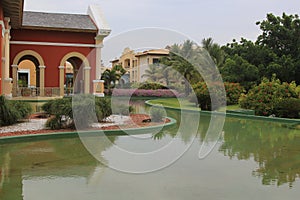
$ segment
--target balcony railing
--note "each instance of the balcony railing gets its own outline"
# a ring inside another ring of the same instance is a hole
[[[33,97],[40,96],[41,90],[39,87],[31,87],[33,88],[27,87],[18,87],[17,90],[17,96],[28,97]],[[53,97],[60,96],[60,88],[58,87],[48,87],[44,88],[44,96],[49,97]]]

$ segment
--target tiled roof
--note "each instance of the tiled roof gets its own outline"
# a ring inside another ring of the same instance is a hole
[[[87,15],[77,14],[73,14],[51,13],[35,12],[29,11],[24,11],[23,15],[23,19],[22,26],[29,28],[27,27],[38,29],[63,30],[83,31],[92,32],[96,32],[97,28],[90,17]]]

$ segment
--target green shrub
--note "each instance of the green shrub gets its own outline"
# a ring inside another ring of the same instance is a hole
[[[163,109],[163,108],[156,107],[152,107],[151,112],[150,110],[151,121],[156,122],[161,122],[165,114],[164,110]]]
[[[96,97],[95,101],[96,113],[98,122],[101,122],[106,118],[112,114],[111,104],[110,99],[98,97]]]
[[[238,103],[238,100],[240,96],[243,91],[243,88],[237,83],[224,83],[224,85],[226,92],[226,100],[224,99],[224,95],[220,95],[218,94],[222,94],[222,90],[223,84],[217,83],[212,83],[211,88],[213,90],[212,95],[214,95],[215,100],[215,104],[216,104],[214,109],[217,110],[219,107],[224,106],[225,102],[229,105],[236,104]],[[203,110],[210,110],[212,109],[212,105],[211,98],[208,88],[205,82],[199,82],[197,83],[192,86],[196,96],[192,95],[189,96],[189,101],[194,103]]]
[[[111,109],[110,102],[108,99],[104,98],[95,97],[91,95],[77,95],[71,98],[67,97],[60,99],[52,100],[46,103],[42,107],[42,109],[49,114],[53,116],[47,121],[46,126],[52,129],[75,128],[75,124],[73,114],[75,111],[76,115],[76,124],[77,128],[84,128],[88,127],[90,123],[94,122],[95,112],[98,122],[102,121],[106,118],[112,114]],[[72,103],[72,98],[77,98],[73,101]]]
[[[51,115],[52,117],[48,119],[47,123],[46,121],[46,126],[52,129],[60,129],[65,128],[74,127],[73,117],[72,108],[72,99],[69,97],[64,97],[66,98],[51,100],[49,101],[42,106],[42,109],[47,113]]]
[[[0,126],[4,126],[11,125],[16,123],[21,119],[28,117],[32,112],[32,108],[29,103],[18,101],[11,101],[7,100],[4,96],[0,96]]]
[[[117,108],[114,108],[113,113],[114,114],[119,114],[128,116],[128,115],[134,111],[134,108],[132,106],[128,106],[124,104],[120,104],[115,107]]]
[[[148,82],[144,83],[143,83],[138,86],[138,89],[153,90],[164,89],[168,89],[167,87],[162,85],[158,83]]]
[[[300,118],[300,99],[293,98],[289,98],[287,99],[283,99],[276,103],[274,108],[274,112],[275,116],[279,117],[288,118]]]
[[[239,100],[240,97],[244,90],[242,86],[238,83],[231,83],[225,82],[224,85],[226,92],[226,101],[227,105],[233,105],[238,104]]]
[[[206,82],[197,82],[199,83],[195,84],[192,86],[194,91],[195,95],[192,94],[188,97],[190,102],[195,103],[196,106],[201,108],[201,110],[211,110],[211,102],[209,92],[206,84],[204,83]]]
[[[13,108],[17,110],[19,114],[21,119],[27,118],[33,111],[33,109],[31,105],[29,103],[20,101],[11,101],[9,102]]]
[[[271,81],[265,78],[262,81],[259,85],[249,90],[247,95],[242,95],[239,101],[240,105],[242,108],[255,110],[255,114],[258,115],[268,116],[274,114],[276,111],[275,105],[279,102],[286,99],[291,98],[297,98],[297,95],[295,90],[293,86],[285,82],[281,83],[278,79],[276,81],[274,77]]]

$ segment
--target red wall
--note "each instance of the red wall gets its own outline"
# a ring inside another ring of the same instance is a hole
[[[95,56],[95,48],[91,47],[67,47],[51,46],[31,45],[27,45],[11,44],[11,49],[10,47],[11,54],[10,56],[12,65],[14,59],[16,55],[22,51],[27,50],[32,50],[40,54],[44,61],[46,67],[45,72],[45,87],[59,87],[59,70],[58,68],[63,57],[67,54],[71,52],[78,52],[82,54],[87,57],[90,63],[90,67],[92,67],[91,74],[91,80],[95,80],[95,65],[96,61]],[[95,44],[95,33],[74,33],[68,32],[48,31],[26,30],[12,30],[11,35],[11,41],[30,41],[51,42],[72,43]]]
[[[2,60],[3,54],[2,56],[3,42],[2,31],[2,27],[0,24],[0,60],[1,58],[0,63],[0,96],[2,93],[2,62],[3,64]],[[3,20],[4,16],[3,18],[3,10],[0,4],[0,20]]]
[[[11,31],[11,40],[14,41],[24,41],[45,42],[50,42],[69,43],[74,43],[91,44],[95,44],[95,39],[96,33],[87,33],[59,31],[47,31],[35,30],[20,29],[16,30]]]

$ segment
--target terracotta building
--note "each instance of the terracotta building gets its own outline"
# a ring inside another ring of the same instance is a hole
[[[161,57],[168,56],[169,54],[169,50],[165,49],[153,49],[140,52],[136,52],[128,48],[125,48],[120,58],[112,60],[111,62],[113,66],[117,65],[121,65],[127,72],[123,78],[122,76],[122,78],[124,82],[143,82],[147,80],[147,78],[143,76],[145,74],[145,70],[151,65],[156,64],[158,64]]]
[[[23,0],[1,0],[0,7],[0,56],[3,60],[0,64],[0,93],[9,96],[62,96],[69,92],[68,89],[79,93],[102,93],[103,83],[99,80],[101,76],[101,51],[103,44],[103,39],[110,34],[111,30],[103,18],[103,14],[98,6],[90,6],[88,10],[87,14],[71,14],[32,12],[23,10]],[[74,81],[77,76],[77,80],[74,86]]]

